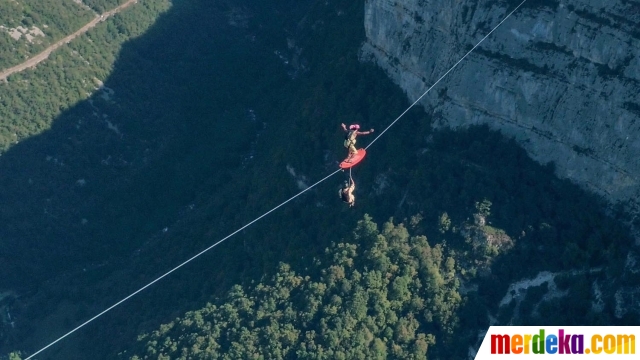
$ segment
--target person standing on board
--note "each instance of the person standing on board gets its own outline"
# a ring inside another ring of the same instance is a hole
[[[369,131],[359,132],[360,127],[358,124],[354,124],[350,125],[348,129],[344,123],[342,123],[341,126],[343,130],[347,133],[345,137],[344,146],[348,149],[349,153],[346,162],[350,162],[350,159],[358,152],[355,146],[356,142],[356,137],[359,135],[367,135],[373,133],[375,129],[370,129]]]

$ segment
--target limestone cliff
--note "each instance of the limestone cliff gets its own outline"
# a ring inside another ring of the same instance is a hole
[[[473,124],[484,124],[516,139],[531,157],[542,163],[555,162],[558,174],[606,197],[613,203],[623,203],[633,213],[640,214],[640,24],[640,0],[529,0],[455,70],[422,100],[422,104],[433,117],[435,126],[461,127]],[[367,39],[361,53],[362,59],[376,61],[404,91],[412,102],[417,98],[521,1],[469,0],[365,0],[365,26]]]

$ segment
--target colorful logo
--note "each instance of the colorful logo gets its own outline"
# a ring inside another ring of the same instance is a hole
[[[476,359],[506,359],[537,355],[553,356],[558,355],[588,355],[592,359],[594,354],[603,357],[625,356],[629,358],[636,358],[636,336],[640,336],[640,327],[496,327],[492,326],[487,333],[476,356]]]

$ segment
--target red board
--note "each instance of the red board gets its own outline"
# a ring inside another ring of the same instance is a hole
[[[345,160],[339,164],[339,167],[343,169],[347,169],[352,167],[358,164],[358,163],[362,161],[366,154],[366,150],[364,149],[358,149],[356,154],[352,156],[349,160],[350,161]]]

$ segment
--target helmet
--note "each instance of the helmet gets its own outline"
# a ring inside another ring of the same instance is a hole
[[[350,125],[349,129],[352,130],[357,130],[361,127],[357,124],[353,124],[351,125]]]

